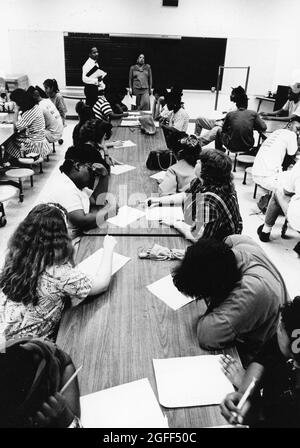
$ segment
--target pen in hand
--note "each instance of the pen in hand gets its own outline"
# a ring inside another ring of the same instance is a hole
[[[237,410],[241,410],[250,396],[257,382],[257,380],[254,376],[253,378],[246,390],[242,396],[237,406]],[[240,418],[237,413],[233,412],[232,415],[231,422],[229,423],[241,423]]]

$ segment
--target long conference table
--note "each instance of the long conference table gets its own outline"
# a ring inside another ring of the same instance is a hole
[[[124,267],[113,276],[108,291],[100,296],[89,299],[77,307],[66,309],[62,319],[57,338],[57,344],[70,354],[76,366],[84,365],[79,376],[80,393],[84,395],[147,377],[157,398],[158,396],[152,359],[216,354],[220,352],[208,352],[200,348],[197,338],[196,329],[198,318],[207,310],[204,301],[194,301],[175,311],[149,292],[146,286],[169,274],[176,265],[177,261],[159,261],[139,258],[138,254],[141,249],[148,249],[156,243],[169,248],[185,249],[189,244],[174,230],[163,227],[152,229],[145,224],[138,229],[129,227],[122,229],[107,225],[92,231],[82,237],[76,256],[76,264],[102,247],[104,236],[107,232],[116,235],[117,243],[115,251],[132,259]],[[161,129],[157,129],[156,136],[144,136],[138,128],[126,128],[117,126],[113,128],[112,140],[132,140],[138,145],[132,148],[112,149],[111,155],[122,162],[136,166],[135,170],[116,176],[111,175],[110,184],[110,191],[115,193],[120,185],[127,185],[129,195],[142,192],[147,197],[158,191],[156,181],[149,179],[149,175],[154,173],[146,169],[145,163],[148,152],[152,149],[165,147],[165,140]],[[227,424],[220,413],[219,405],[171,409],[163,408],[167,416],[170,428],[192,428],[216,426]],[[236,350],[233,346],[223,351],[238,359]]]

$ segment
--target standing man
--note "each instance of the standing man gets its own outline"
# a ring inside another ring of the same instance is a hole
[[[152,86],[152,73],[150,64],[145,64],[145,58],[144,54],[139,54],[136,64],[130,67],[129,76],[129,94],[132,95],[132,94],[136,96],[136,105],[138,110],[150,110],[150,98]]]
[[[103,91],[104,87],[103,78],[105,77],[106,73],[99,68],[98,60],[99,54],[97,47],[92,47],[90,50],[88,59],[85,63],[82,68],[82,80],[84,84],[84,91],[86,98],[86,104],[92,108],[96,102],[98,98],[98,90],[100,87]]]

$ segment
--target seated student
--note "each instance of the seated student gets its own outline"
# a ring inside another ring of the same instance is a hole
[[[124,98],[127,94],[127,90],[128,89],[124,88],[117,87],[111,86],[108,93],[106,90],[106,97],[113,111],[113,113],[118,114],[123,114],[123,112],[127,112],[128,110],[127,106],[122,102]]]
[[[32,97],[35,103],[42,109],[45,121],[45,132],[48,142],[52,143],[57,141],[61,138],[63,131],[63,123],[60,115],[58,111],[53,103],[47,96],[45,92],[38,86],[30,86],[27,90],[28,94]]]
[[[260,115],[264,117],[267,121],[272,116],[272,120],[283,121],[288,121],[292,120],[297,117],[300,117],[300,87],[298,83],[294,83],[296,84],[291,85],[289,89],[288,95],[288,99],[282,108],[276,111],[272,112],[260,112]]]
[[[254,130],[261,132],[265,131],[268,128],[257,112],[247,109],[248,105],[248,99],[246,95],[242,95],[237,98],[236,102],[237,110],[227,113],[224,122],[223,127],[218,129],[215,139],[215,145],[216,149],[223,150],[223,145],[232,152],[248,152],[254,145],[254,136],[253,134]]]
[[[91,120],[95,118],[94,113],[91,107],[87,105],[82,101],[80,101],[76,104],[75,108],[76,112],[78,115],[79,119],[79,123],[74,127],[72,136],[73,140],[73,145],[76,147],[79,141],[79,133],[81,128],[85,123],[86,121]]]
[[[79,133],[78,144],[77,146],[81,148],[83,144],[88,144],[94,149],[97,156],[94,160],[88,160],[97,163],[103,163],[107,170],[110,175],[110,166],[114,163],[109,155],[108,150],[104,142],[104,138],[110,138],[111,134],[112,127],[111,123],[104,121],[95,120],[88,120],[81,128]]]
[[[281,309],[281,318],[275,335],[263,346],[245,371],[229,356],[223,357],[222,363],[224,372],[237,390],[232,393],[228,394],[221,405],[221,413],[230,424],[247,424],[251,427],[284,428],[300,428],[300,367],[299,344],[300,312],[300,297],[295,297],[294,301],[286,303]],[[254,391],[241,409],[237,407],[240,400],[253,378],[257,380]]]
[[[286,156],[290,156],[290,162],[291,160],[291,156],[295,155],[298,149],[298,138],[300,131],[300,117],[288,123],[286,129],[279,129],[271,133],[265,141],[261,145],[255,158],[252,170],[252,177],[254,182],[267,190],[274,191],[276,188],[278,181],[278,177],[282,171],[282,165]]]
[[[160,115],[161,109],[164,107],[166,98],[168,94],[167,88],[163,87],[156,87],[158,88],[154,88],[153,93],[154,97],[153,108],[153,116],[154,120],[158,120]]]
[[[12,159],[12,163],[16,163],[18,159],[22,156],[21,149],[23,148],[25,154],[34,152],[44,157],[50,153],[51,149],[45,136],[45,122],[42,110],[39,107],[25,90],[17,88],[10,94],[10,99],[16,103],[21,114],[17,119],[18,111],[16,111],[16,121],[14,125],[15,129],[18,133],[8,142],[5,148],[6,152],[4,160]]]
[[[164,121],[167,125],[171,111],[168,109],[167,102],[168,97],[179,97],[181,106],[184,110],[184,103],[181,99],[183,95],[183,92],[181,87],[174,85],[175,86],[171,87],[170,92],[166,91],[163,97],[161,97],[161,104],[162,108],[160,112],[157,116],[156,119],[162,123],[163,125]]]
[[[66,118],[67,108],[63,97],[59,90],[59,88],[56,80],[54,79],[46,79],[43,84],[45,91],[47,95],[53,103],[59,112],[62,119],[62,121],[65,128],[66,125]],[[63,144],[63,139],[59,139],[59,144]]]
[[[104,254],[98,276],[93,280],[74,266],[72,242],[68,234],[66,210],[58,204],[39,204],[31,210],[27,216],[19,225],[10,239],[4,267],[0,274],[0,310],[4,327],[5,340],[30,336],[36,337],[51,338],[55,337],[63,310],[69,299],[73,307],[81,303],[86,297],[100,294],[108,289],[112,273],[112,260],[115,243],[115,238],[109,237],[104,242]],[[61,196],[69,192],[60,189]]]
[[[105,96],[105,92],[104,87],[101,91],[99,89],[97,102],[94,104],[93,109],[94,114],[96,119],[101,120],[109,121],[112,119],[119,119],[123,117],[127,117],[129,115],[128,112],[116,113],[114,113],[110,104],[106,98]]]
[[[181,104],[181,99],[180,95],[176,95],[170,94],[167,98],[166,102],[168,110],[170,113],[166,119],[160,120],[160,123],[164,133],[166,141],[167,147],[174,150],[178,150],[178,141],[183,137],[187,136],[186,132],[188,128],[189,118],[188,114],[183,108]]]
[[[200,144],[202,147],[207,145],[211,142],[215,140],[216,135],[219,129],[222,128],[224,121],[224,113],[219,113],[219,118],[211,118],[203,116],[198,117],[195,122],[195,129],[194,133],[199,139]],[[230,96],[230,101],[236,104],[237,99],[241,96],[246,95],[245,89],[240,86],[232,89]],[[210,131],[201,135],[203,129]],[[229,111],[236,110],[236,106],[233,106]]]
[[[289,211],[289,205],[293,196],[300,196],[300,160],[289,171],[282,172],[278,180],[278,184],[270,199],[265,216],[265,223],[258,227],[257,231],[259,238],[262,242],[269,242],[271,231],[279,215],[283,213],[286,217]]]
[[[165,174],[164,180],[160,183],[158,188],[160,195],[165,195],[178,193],[184,191],[189,187],[190,183],[195,177],[195,166],[200,155],[201,149],[197,139],[190,136],[181,140],[181,148],[178,152],[177,157],[178,162],[168,168]]]
[[[44,86],[45,91],[47,95],[56,107],[59,112],[62,119],[64,125],[65,125],[67,109],[66,105],[63,97],[59,90],[59,88],[56,80],[54,79],[46,79],[43,84]]]
[[[173,222],[163,221],[163,223],[172,226],[182,233],[185,238],[193,242],[197,241],[200,238],[214,238],[222,241],[226,236],[236,233],[238,234],[242,232],[242,220],[239,209],[238,201],[231,174],[232,166],[231,160],[227,155],[220,151],[214,150],[207,150],[200,153],[200,163],[196,165],[195,172],[197,178],[192,181],[189,188],[184,192],[173,195],[162,197],[154,197],[148,198],[154,206],[158,204],[167,205],[173,203],[178,205],[184,203],[184,217],[185,221],[177,221]]]
[[[111,204],[107,202],[106,197],[108,182],[107,170],[102,165],[95,167],[93,162],[94,154],[93,149],[88,155],[88,148],[73,148],[72,153],[68,152],[68,157],[73,157],[65,159],[60,169],[61,172],[52,189],[44,193],[41,198],[41,202],[45,203],[50,202],[56,202],[60,204],[67,210],[69,231],[72,239],[76,238],[81,235],[83,231],[94,228],[103,223],[111,213],[115,212],[115,207]],[[92,191],[97,171],[100,174],[98,182]],[[94,211],[90,211],[91,207],[99,209]]]
[[[60,391],[75,372],[75,368],[69,355],[61,350],[52,342],[41,339],[27,337],[8,341],[5,347],[5,351],[0,351],[0,428],[77,428],[82,427],[80,421],[80,406],[78,381],[76,377],[61,395]]]
[[[200,317],[197,326],[197,333],[200,346],[209,350],[218,350],[235,344],[243,361],[246,365],[257,353],[263,345],[275,335],[279,316],[279,306],[289,301],[288,293],[282,276],[263,251],[251,238],[239,235],[233,235],[228,237],[223,241],[202,238],[187,249],[184,259],[175,270],[173,281],[178,290],[187,296],[204,299],[207,304],[207,310],[204,315]]]

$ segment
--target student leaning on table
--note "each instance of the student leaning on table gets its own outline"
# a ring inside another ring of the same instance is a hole
[[[242,229],[242,219],[240,213],[235,189],[233,184],[231,171],[232,167],[231,159],[221,151],[213,150],[201,151],[200,158],[200,163],[196,164],[195,173],[197,178],[192,181],[189,188],[184,192],[162,197],[153,197],[149,198],[151,205],[179,205],[184,204],[184,221],[162,221],[163,224],[169,225],[177,229],[187,239],[194,242],[201,238],[215,238],[221,240],[229,235],[241,233]]]
[[[80,419],[80,411],[79,390],[77,378],[72,381],[63,393],[59,393],[62,388],[74,374],[75,368],[69,355],[58,348],[54,343],[41,339],[27,337],[8,341],[5,345],[5,350],[0,350],[0,428],[76,428],[81,427]]]
[[[194,244],[187,248],[184,259],[180,262],[174,272],[173,281],[178,290],[189,297],[201,298],[205,300],[207,305],[207,310],[204,315],[200,316],[197,325],[197,334],[200,346],[209,350],[217,350],[236,345],[244,365],[248,364],[266,342],[270,340],[276,332],[280,306],[290,299],[283,279],[280,273],[257,243],[248,237],[240,235],[231,235],[223,241],[202,238]]]
[[[7,254],[4,267],[0,275],[0,314],[3,320],[5,339],[9,339],[29,336],[49,338],[54,337],[60,321],[64,307],[70,300],[72,307],[80,304],[86,297],[100,294],[108,289],[112,272],[112,259],[116,240],[110,236],[105,237],[103,246],[104,250],[103,257],[98,275],[93,280],[76,268],[73,261],[73,246],[68,234],[66,210],[58,204],[40,204],[33,208],[27,216],[19,225],[9,241]]]
[[[283,121],[289,121],[296,117],[300,117],[300,83],[295,83],[290,86],[288,94],[288,99],[281,109],[273,112],[260,112],[260,114],[266,121],[270,117],[272,117],[272,120]]]
[[[44,203],[52,202],[59,203],[67,210],[69,231],[72,239],[79,237],[83,231],[94,228],[105,220],[112,213],[116,214],[116,206],[108,202],[106,198],[108,183],[108,173],[104,165],[100,163],[95,163],[95,153],[90,147],[86,148],[84,147],[74,148],[68,149],[65,156],[67,157],[60,168],[61,172],[55,180],[55,184],[49,189],[40,197],[40,201]],[[93,206],[95,211],[89,210]]]
[[[221,406],[221,411],[224,417],[232,424],[246,423],[251,427],[295,427],[300,428],[300,358],[299,354],[300,302],[300,297],[296,297],[293,301],[282,306],[281,313],[281,318],[277,328],[277,332],[269,342],[265,344],[246,370],[242,369],[236,361],[229,356],[223,356],[222,363],[224,373],[233,384],[237,391],[226,396]],[[237,406],[240,400],[253,378],[257,380],[255,389],[243,406],[239,410]]]

